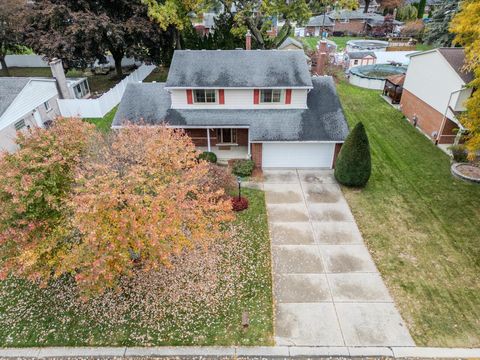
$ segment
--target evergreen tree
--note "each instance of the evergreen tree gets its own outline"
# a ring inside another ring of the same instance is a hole
[[[419,4],[418,5],[418,10],[417,17],[420,19],[422,19],[424,15],[426,3],[426,0],[420,0]]]
[[[347,138],[341,149],[336,162],[334,175],[338,182],[346,186],[357,187],[362,187],[366,185],[371,175],[371,156],[368,138],[363,124],[361,122],[356,125]]]
[[[451,46],[454,36],[455,35],[449,32],[449,26],[452,19],[458,10],[459,6],[459,0],[443,0],[434,10],[431,20],[427,25],[424,37],[424,41],[429,44],[434,44],[432,45],[447,47]]]

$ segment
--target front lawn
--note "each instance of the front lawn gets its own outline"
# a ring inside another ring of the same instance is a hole
[[[467,183],[454,179],[450,173],[450,159],[423,135],[406,122],[401,113],[390,106],[380,97],[378,92],[360,88],[341,82],[338,89],[344,109],[351,127],[360,120],[364,123],[371,145],[373,168],[372,176],[365,190],[343,189],[371,253],[399,308],[416,343],[423,346],[466,347],[480,347],[480,186]]]
[[[187,262],[192,268],[174,270],[186,277],[175,277],[175,282],[162,289],[162,277],[143,274],[136,280],[129,281],[126,285],[127,291],[121,294],[110,293],[84,304],[76,298],[71,282],[63,280],[48,288],[42,289],[22,281],[11,279],[0,284],[0,347],[55,346],[125,346],[174,345],[273,345],[272,289],[270,247],[266,212],[263,192],[244,188],[243,193],[249,199],[250,208],[238,214],[235,224],[238,234],[224,242],[220,260],[221,270],[210,268],[214,263],[208,255],[204,257],[190,257]],[[198,287],[199,282],[208,281],[212,273],[222,277],[221,286],[210,294]],[[249,326],[246,330],[242,328],[242,312],[248,313]]]

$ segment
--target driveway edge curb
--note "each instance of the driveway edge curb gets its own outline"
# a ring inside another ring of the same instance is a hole
[[[73,358],[77,357],[88,358],[102,358],[151,357],[268,357],[282,358],[289,357],[336,357],[370,357],[409,358],[480,358],[480,348],[442,348],[420,347],[320,347],[298,346],[222,347],[186,347],[56,347],[34,348],[0,348],[0,358]]]

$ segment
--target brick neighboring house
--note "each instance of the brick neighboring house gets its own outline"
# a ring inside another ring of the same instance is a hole
[[[410,61],[403,87],[403,91],[400,103],[402,112],[411,122],[415,124],[436,143],[449,144],[459,140],[461,133],[464,129],[458,118],[458,114],[465,111],[464,103],[471,95],[473,89],[465,87],[473,78],[473,74],[462,70],[465,59],[464,48],[440,48],[410,55]]]
[[[334,32],[342,32],[348,34],[365,34],[373,31],[377,28],[383,26],[385,18],[383,15],[377,13],[371,12],[364,13],[363,10],[335,10],[326,14],[334,23],[332,31]],[[392,26],[401,26],[403,23],[393,19]]]
[[[348,133],[348,128],[332,78],[327,76],[311,77],[303,51],[253,50],[227,50],[199,51],[181,50],[175,51],[166,83],[132,83],[128,84],[113,122],[112,128],[120,128],[128,121],[153,125],[165,124],[170,127],[184,129],[199,149],[216,152],[220,162],[241,158],[252,158],[258,168],[332,168],[337,154]]]

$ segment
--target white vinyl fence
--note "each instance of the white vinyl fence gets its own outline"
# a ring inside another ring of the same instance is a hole
[[[65,117],[98,118],[105,116],[114,107],[119,104],[128,83],[141,82],[155,69],[155,65],[147,65],[143,64],[136,70],[125,78],[114,87],[100,97],[95,99],[57,99],[61,115]]]
[[[44,61],[42,56],[31,54],[29,55],[6,55],[5,60],[8,67],[49,67],[48,62]],[[122,66],[140,65],[140,62],[136,62],[134,58],[128,58],[124,57],[122,60]],[[106,55],[107,62],[112,68],[116,65],[111,55]],[[98,61],[94,62],[94,66],[98,66]],[[2,68],[0,64],[0,69]]]

